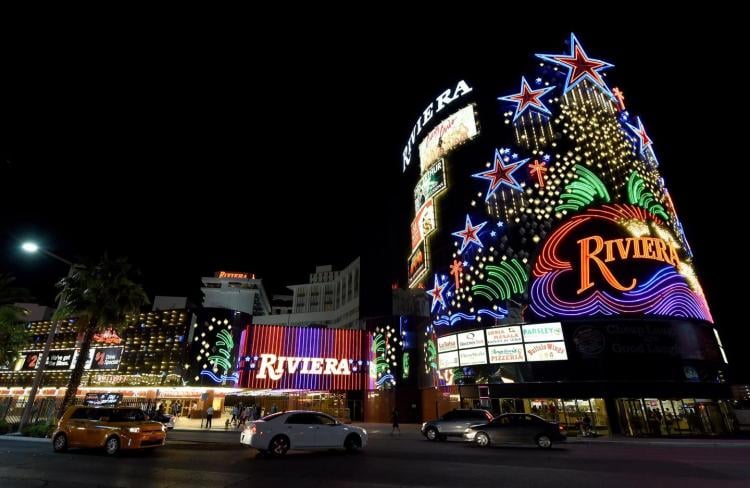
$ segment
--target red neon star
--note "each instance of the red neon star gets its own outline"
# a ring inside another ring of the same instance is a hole
[[[588,57],[574,34],[571,34],[571,53],[568,55],[537,54],[537,57],[562,66],[568,69],[568,73],[564,92],[566,93],[581,81],[587,79],[594,83],[604,90],[607,94],[611,95],[609,90],[599,72],[605,69],[612,67],[613,65],[604,61]]]
[[[440,285],[438,277],[436,274],[433,289],[425,291],[425,292],[433,298],[432,303],[431,310],[433,310],[436,303],[440,303],[444,307],[446,306],[445,301],[443,295],[444,290],[448,284],[447,282]]]
[[[450,268],[450,273],[455,279],[455,284],[457,290],[460,286],[460,277],[462,273],[463,269],[463,263],[458,260],[454,260]]]
[[[490,198],[500,186],[504,184],[519,191],[522,191],[520,184],[513,176],[513,172],[528,161],[528,159],[520,160],[513,163],[504,164],[501,156],[496,148],[495,153],[494,167],[489,170],[472,175],[474,177],[490,180],[490,185],[486,197],[486,201]]]
[[[650,146],[653,142],[647,134],[640,118],[637,118],[638,125],[637,127],[633,125],[628,123],[628,126],[639,139],[640,145],[640,152],[643,153],[646,148]]]
[[[460,237],[462,241],[461,247],[459,252],[463,252],[466,247],[473,242],[480,247],[484,247],[478,236],[479,231],[486,225],[486,221],[474,226],[471,221],[469,216],[466,215],[465,229],[452,233],[453,236]]]
[[[497,98],[501,100],[513,102],[517,104],[514,118],[514,122],[527,108],[533,108],[545,114],[550,115],[551,113],[539,98],[556,87],[555,86],[543,88],[536,90],[532,90],[527,81],[522,77],[521,91],[519,93]]]
[[[546,165],[543,161],[541,164],[538,160],[534,160],[534,163],[529,166],[531,176],[536,175],[541,188],[545,188],[544,175],[547,171]]]

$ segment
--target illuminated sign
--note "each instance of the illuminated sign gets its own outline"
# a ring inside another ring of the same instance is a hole
[[[63,370],[72,369],[75,364],[74,359],[75,349],[68,349],[64,350],[53,350],[49,351],[44,369],[47,370]],[[27,353],[21,370],[34,370],[40,366],[40,359],[42,355],[41,350]]]
[[[532,362],[541,361],[568,360],[565,344],[562,340],[558,342],[546,342],[525,344],[525,349],[527,361]]]
[[[457,336],[454,334],[438,338],[437,341],[438,352],[443,352],[455,350],[458,348]]]
[[[86,393],[83,404],[86,406],[116,406],[122,399],[122,393]]]
[[[472,90],[464,80],[458,82],[455,90],[447,89],[437,97],[435,101],[428,106],[419,117],[412,130],[409,138],[402,152],[402,166],[404,172],[410,163],[412,155],[412,150],[417,138],[421,133],[426,124],[432,119],[434,115],[440,112],[449,104],[453,102],[462,96],[471,92]]]
[[[466,366],[487,364],[487,350],[483,347],[472,349],[459,350],[459,360],[461,367]]]
[[[560,341],[564,340],[561,322],[556,323],[532,324],[522,326],[524,341],[527,342],[555,341]]]
[[[428,270],[426,248],[426,243],[422,240],[409,257],[408,266],[408,283],[410,288],[413,288],[426,274]]]
[[[439,193],[446,188],[445,169],[444,159],[440,159],[425,172],[420,179],[415,188],[415,210],[418,211],[430,198]]]
[[[110,328],[103,331],[95,334],[93,338],[93,342],[112,344],[119,344],[123,341],[119,336],[115,330]]]
[[[452,352],[440,353],[438,355],[438,368],[440,369],[453,368],[460,367],[458,354],[457,350]]]
[[[431,198],[420,208],[411,224],[412,250],[416,249],[419,244],[424,241],[425,237],[434,231],[436,227],[435,212],[433,201]]]
[[[471,348],[479,346],[484,346],[485,342],[484,331],[478,330],[479,331],[474,331],[463,333],[458,334],[458,345],[459,349]]]
[[[97,370],[117,370],[120,364],[123,350],[123,347],[111,347],[107,348],[96,348],[93,352],[93,358],[89,361],[87,363],[86,369]]]
[[[422,173],[431,166],[430,165],[459,145],[476,136],[478,132],[474,114],[474,109],[473,105],[468,105],[448,117],[444,120],[428,133],[420,143],[419,147],[421,166]]]
[[[680,260],[677,253],[678,241],[664,223],[663,219],[654,214],[661,208],[650,203],[652,211],[633,205],[623,204],[603,205],[575,215],[549,234],[539,253],[533,268],[534,279],[530,289],[530,310],[538,317],[568,317],[606,315],[648,315],[695,318],[713,322],[701,288],[690,265]],[[636,185],[640,181],[631,177]],[[632,191],[634,197],[640,192]]]
[[[220,330],[217,334],[213,350],[215,354],[207,356],[208,362],[203,365],[200,375],[207,377],[216,383],[226,383],[226,381],[231,381],[235,383],[238,379],[237,374],[229,373],[233,370],[232,357],[235,343],[232,334],[227,330]]]
[[[268,376],[272,380],[277,381],[281,378],[283,374],[294,374],[298,372],[301,374],[351,375],[347,359],[327,358],[278,357],[273,354],[260,354],[260,367],[255,377],[264,379]]]
[[[505,327],[489,328],[485,330],[488,346],[497,345],[514,344],[523,342],[521,332],[521,326],[509,326]]]
[[[248,327],[241,333],[237,370],[239,377],[238,386],[245,388],[268,389],[335,390],[361,390],[365,388],[371,371],[367,368],[377,367],[376,360],[372,353],[374,337],[368,332],[361,330],[332,329],[305,327],[253,325]],[[378,363],[383,368],[381,377],[393,378],[387,376],[395,360]],[[392,368],[391,374],[396,374]]]
[[[217,271],[216,274],[216,278],[242,279],[243,280],[250,279],[254,279],[256,275],[243,272],[237,272]]]
[[[524,362],[525,360],[524,348],[522,344],[514,344],[516,345],[492,346],[488,347],[489,359],[489,364]]]

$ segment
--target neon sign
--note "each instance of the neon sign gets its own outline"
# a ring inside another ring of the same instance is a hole
[[[219,271],[215,274],[217,278],[243,279],[254,279],[255,275],[242,272],[235,272]]]
[[[665,227],[662,219],[642,208],[624,204],[614,204],[589,209],[565,222],[548,236],[533,267],[534,280],[530,289],[531,300],[530,309],[537,317],[572,317],[606,315],[645,315],[695,318],[712,322],[712,318],[702,291],[678,257],[674,238]],[[601,234],[616,234],[606,240]],[[592,264],[598,272],[594,274]]]
[[[412,150],[417,138],[422,131],[424,127],[432,118],[436,114],[440,112],[449,104],[472,91],[472,88],[464,81],[462,80],[457,83],[455,90],[447,89],[437,97],[435,101],[428,106],[419,117],[412,130],[409,138],[402,152],[402,166],[404,172],[410,163],[412,154]]]
[[[300,374],[331,375],[351,375],[349,365],[346,359],[327,358],[291,357],[276,356],[275,354],[261,354],[261,363],[256,377],[264,379],[268,376],[271,380],[278,381],[284,373],[293,374],[299,372]]]
[[[123,341],[119,336],[114,330],[110,328],[103,331],[94,335],[93,340],[95,342],[111,344],[119,344]]]

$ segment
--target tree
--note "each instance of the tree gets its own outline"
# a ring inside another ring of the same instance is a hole
[[[142,286],[131,279],[135,272],[125,258],[111,259],[105,254],[102,258],[76,267],[70,276],[61,280],[56,286],[61,290],[58,296],[60,303],[55,319],[74,319],[81,341],[78,359],[71,374],[64,399],[58,413],[60,418],[74,398],[82,379],[85,363],[95,334],[106,328],[112,328],[119,332],[124,328],[127,316],[140,312],[141,307],[150,303]]]
[[[13,285],[15,277],[5,274],[0,274],[0,365],[8,365],[17,358],[18,350],[25,345],[28,335],[23,325],[22,317],[28,312],[14,303],[26,301],[30,299],[28,291]]]

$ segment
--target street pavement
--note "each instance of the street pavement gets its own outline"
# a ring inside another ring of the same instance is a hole
[[[601,487],[640,486],[721,487],[750,486],[750,440],[688,440],[574,439],[549,451],[528,447],[498,447],[482,449],[456,441],[428,443],[418,432],[416,426],[402,426],[403,434],[390,436],[390,426],[367,425],[371,443],[363,453],[352,454],[336,451],[310,452],[291,452],[284,458],[276,459],[259,456],[252,450],[239,445],[239,433],[235,431],[170,431],[166,447],[144,452],[124,453],[111,458],[98,451],[73,451],[63,454],[53,454],[50,443],[0,437],[0,487],[145,487],[265,487],[386,488],[399,486],[420,487],[499,487],[510,486]]]

